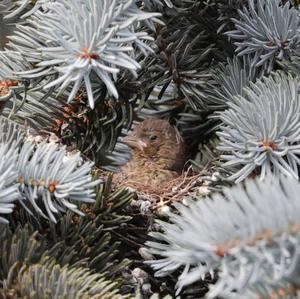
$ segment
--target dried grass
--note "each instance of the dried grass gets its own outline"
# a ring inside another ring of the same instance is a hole
[[[196,187],[202,186],[204,182],[203,173],[194,173],[191,165],[187,170],[183,172],[180,176],[160,186],[155,189],[136,182],[130,181],[126,181],[125,186],[137,192],[138,198],[141,200],[146,201],[146,200],[151,202],[151,210],[156,211],[162,207],[177,202],[181,201],[184,197],[188,196],[191,191]]]

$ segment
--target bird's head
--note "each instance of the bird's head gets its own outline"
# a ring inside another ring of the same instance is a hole
[[[169,122],[165,120],[151,118],[145,120],[138,125],[133,132],[132,136],[126,136],[122,141],[132,148],[134,154],[145,158],[151,159],[155,162],[165,162],[170,161],[169,163],[174,164],[174,160],[178,160],[183,159],[183,142],[181,137],[177,129],[169,124]]]

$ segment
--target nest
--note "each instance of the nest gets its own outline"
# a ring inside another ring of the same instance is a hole
[[[136,182],[130,181],[125,181],[127,182],[121,185],[126,187],[137,193],[138,199],[135,203],[136,207],[140,207],[142,213],[146,213],[147,209],[153,212],[163,212],[164,208],[169,206],[176,202],[182,202],[186,197],[203,196],[208,195],[211,191],[210,185],[214,181],[214,177],[208,176],[206,169],[198,173],[194,173],[191,165],[187,170],[183,172],[180,176],[154,189],[150,187]],[[146,202],[149,204],[145,206]]]

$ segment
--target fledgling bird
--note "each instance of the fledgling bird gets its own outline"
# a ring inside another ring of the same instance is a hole
[[[116,180],[123,185],[127,183],[135,183],[152,189],[159,188],[164,184],[180,175],[184,165],[185,148],[184,143],[177,129],[170,125],[168,121],[159,119],[150,118],[143,121],[136,127],[131,136],[126,136],[122,141],[132,148],[132,156],[130,161],[121,168],[121,173],[117,175]]]

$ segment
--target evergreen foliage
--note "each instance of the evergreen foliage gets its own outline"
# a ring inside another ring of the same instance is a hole
[[[0,146],[1,161],[0,162],[0,214],[7,214],[12,212],[14,206],[13,202],[20,197],[18,188],[18,184],[16,184],[17,178],[17,172],[15,168],[15,161],[17,156],[13,149],[10,149],[6,143],[5,145],[1,143]],[[7,222],[4,218],[0,217],[0,222]]]
[[[297,298],[299,289],[299,151],[300,13],[297,0],[3,0],[0,4],[0,277],[0,298],[174,298],[179,295],[183,298]],[[156,195],[117,186],[110,171],[118,171],[130,158],[130,148],[121,141],[148,116],[166,119],[178,129],[186,144],[186,167],[167,195]]]
[[[262,72],[255,66],[256,58],[252,60],[249,56],[245,58],[241,59],[235,56],[233,59],[228,59],[226,64],[221,62],[212,73],[212,77],[209,83],[209,87],[207,91],[208,94],[205,103],[208,109],[212,110],[215,114],[228,108],[230,101],[235,102],[236,96],[243,96],[244,94],[245,88],[249,86],[251,82],[255,82],[257,78],[260,78]]]
[[[257,168],[261,168],[261,176],[264,177],[266,173],[272,171],[278,174],[281,173],[298,178],[298,165],[300,161],[298,157],[300,132],[299,129],[299,104],[298,81],[290,76],[277,74],[272,77],[264,78],[248,88],[244,89],[245,96],[236,97],[235,103],[229,103],[230,109],[223,112],[220,116],[222,123],[221,131],[217,133],[220,137],[220,142],[219,149],[231,153],[228,155],[223,155],[223,158],[228,161],[223,165],[226,167],[243,166],[237,172],[230,177],[238,182],[250,175]]]
[[[16,279],[13,284],[9,284],[4,288],[2,292],[8,294],[10,293],[10,288],[14,289],[11,292],[22,298],[32,298],[36,299],[49,298],[72,298],[76,299],[83,298],[89,298],[98,299],[102,298],[106,299],[113,298],[127,298],[118,294],[113,283],[104,279],[98,274],[93,274],[88,271],[88,269],[78,268],[68,269],[68,267],[61,267],[50,260],[44,259],[41,263],[29,266],[24,266],[20,269]]]
[[[189,201],[187,206],[176,204],[179,215],[175,213],[170,214],[170,223],[159,221],[163,232],[152,233],[159,242],[148,242],[152,254],[159,255],[160,259],[150,261],[158,275],[165,275],[179,268],[184,268],[178,280],[179,290],[184,286],[205,277],[206,273],[213,273],[218,270],[219,281],[210,287],[208,298],[214,298],[218,296],[229,298],[250,298],[244,292],[259,295],[267,299],[272,289],[277,287],[277,283],[285,285],[291,284],[300,285],[297,281],[299,269],[299,203],[298,195],[300,188],[299,182],[293,179],[268,176],[263,182],[258,180],[246,182],[245,187],[241,185],[223,190],[224,195],[216,194],[209,199],[194,201]]]
[[[239,41],[234,43],[237,47],[236,52],[240,55],[258,54],[260,58],[256,65],[259,66],[264,65],[270,72],[276,59],[289,59],[293,51],[297,51],[299,46],[299,20],[297,11],[293,9],[290,9],[290,4],[287,0],[284,5],[281,0],[261,0],[263,1],[248,0],[248,8],[244,8],[244,10],[239,12],[240,19],[234,21],[236,30],[227,32],[227,34],[234,39]]]

